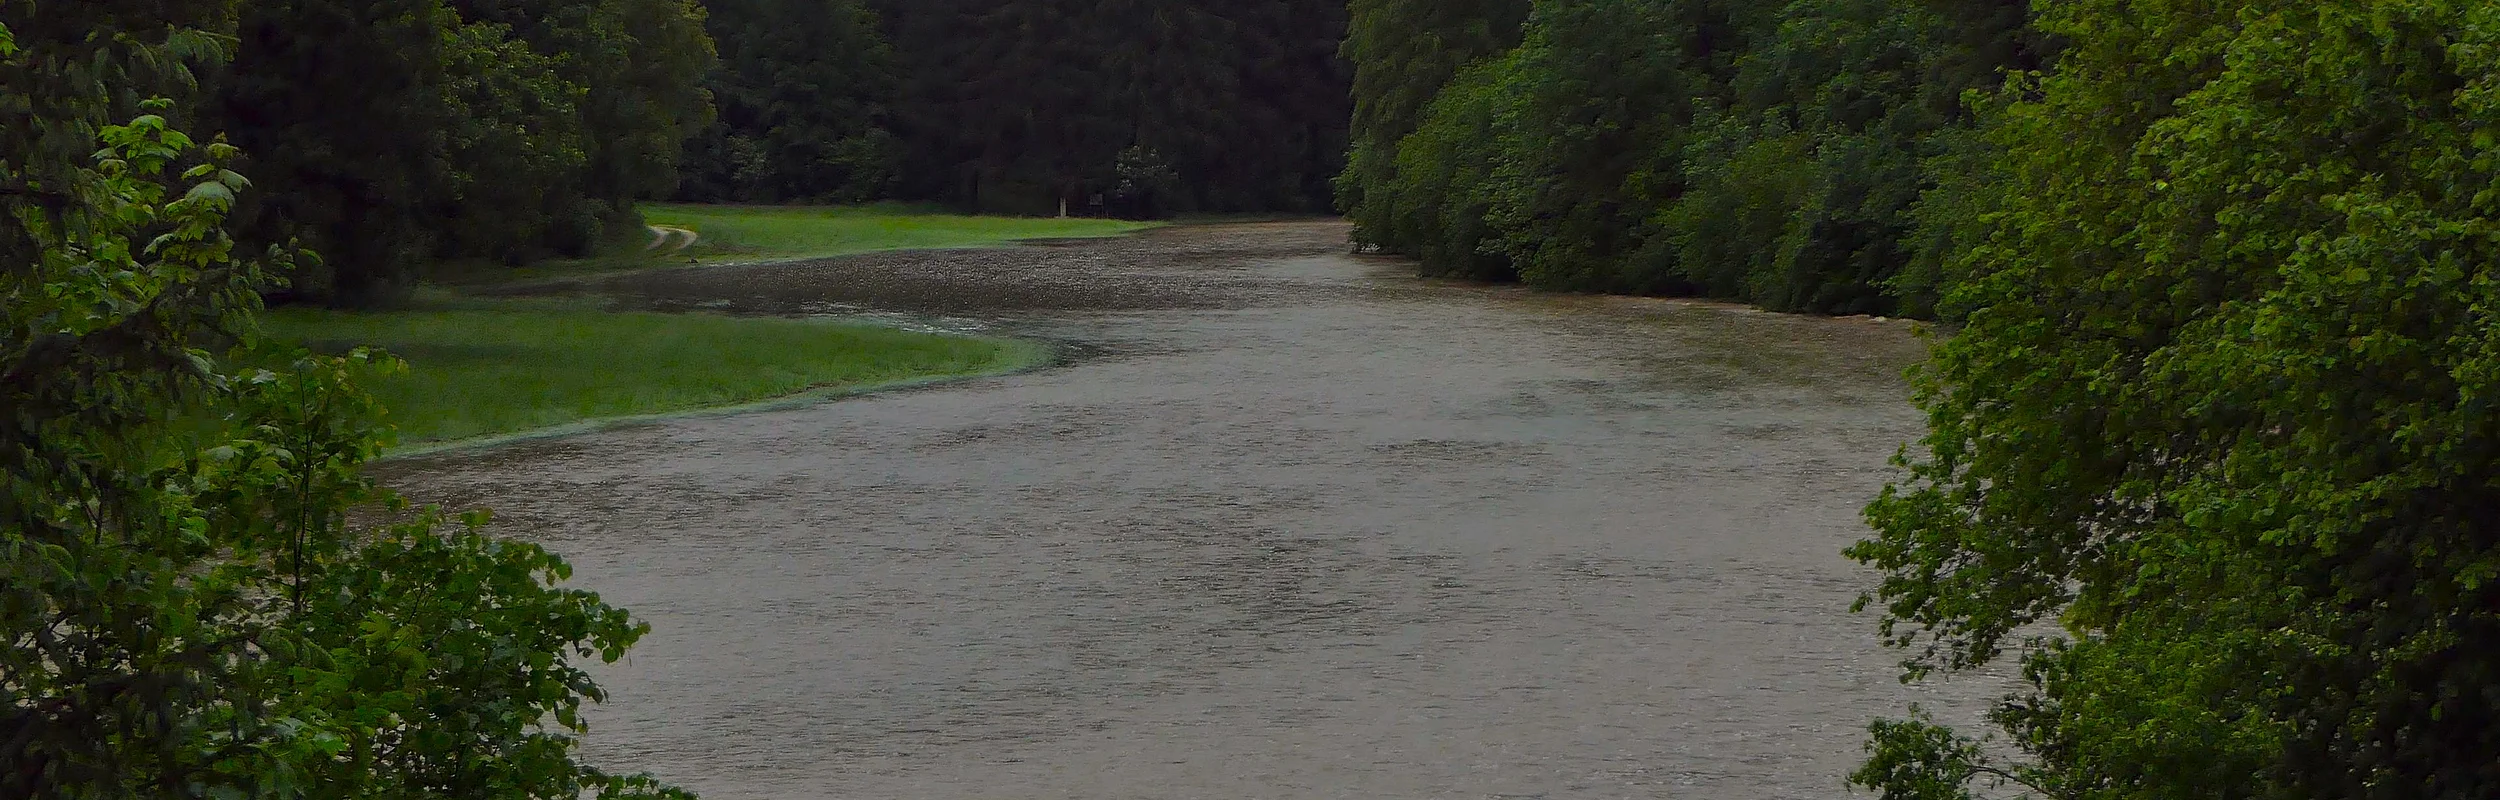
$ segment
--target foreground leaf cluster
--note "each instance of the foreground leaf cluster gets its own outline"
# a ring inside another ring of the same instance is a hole
[[[668,797],[681,792],[584,767],[573,754],[583,704],[602,698],[583,665],[617,658],[647,629],[593,594],[559,587],[568,567],[542,548],[485,534],[481,516],[455,522],[405,505],[361,475],[386,440],[374,402],[352,384],[379,356],[301,357],[284,370],[236,368],[224,355],[253,345],[260,292],[288,268],[290,249],[240,253],[227,223],[251,184],[230,165],[241,153],[221,142],[198,142],[168,122],[174,103],[137,102],[147,113],[105,125],[132,89],[218,63],[228,40],[183,29],[110,39],[97,58],[62,58],[0,26],[0,87],[11,112],[0,135],[0,439],[0,796],[78,798]]]

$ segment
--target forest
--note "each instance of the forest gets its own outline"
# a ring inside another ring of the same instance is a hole
[[[1357,70],[1350,165],[1339,180],[1343,205],[1366,245],[1414,255],[1428,274],[1517,281],[1553,290],[1710,296],[1793,312],[1933,315],[1946,262],[1958,242],[1935,210],[1952,201],[1929,190],[1964,179],[1985,151],[1970,93],[1996,90],[2011,75],[2036,70],[2055,54],[2058,41],[2029,24],[2025,0],[1813,0],[1785,3],[1619,0],[1581,2],[1356,0],[1346,52]]]
[[[1927,435],[1900,452],[1896,482],[1866,506],[1867,611],[1910,682],[1999,669],[2019,677],[1974,730],[1911,708],[1873,725],[1853,783],[1889,800],[2240,798],[2480,799],[2500,796],[2500,267],[2500,4],[2467,0],[1236,0],[0,0],[0,640],[0,797],[685,797],[679,789],[586,766],[576,752],[593,661],[615,661],[649,628],[590,592],[562,587],[563,558],[401,499],[365,473],[393,435],[359,376],[397,363],[368,349],[266,360],[269,306],[390,307],[452,263],[522,266],[639,239],[642,202],[839,205],[889,201],[1009,215],[1145,218],[1228,213],[1345,214],[1358,248],[1410,258],[1424,275],[1574,292],[1703,297],[1792,313],[1910,317],[1934,322],[1931,356],[1910,377]]]
[[[1127,0],[827,0],[717,0],[708,6],[723,65],[709,85],[720,106],[720,122],[690,145],[678,198],[714,202],[862,201],[891,199],[938,203],[959,209],[1036,215],[1070,213],[1138,218],[1209,212],[1326,212],[1345,147],[1348,72],[1336,55],[1346,9],[1335,0]]]
[[[2478,798],[2500,788],[2500,442],[2500,4],[2435,0],[2335,0],[2293,4],[2223,0],[1798,0],[1784,4],[1678,0],[1354,0],[1346,52],[1355,65],[1356,109],[1341,197],[1363,244],[1416,257],[1427,274],[1522,282],[1552,290],[1699,295],[1790,311],[1928,316],[1951,324],[1915,377],[1930,434],[1901,457],[1910,474],[1866,509],[1875,534],[1849,551],[1884,576],[1867,598],[1912,679],[2015,664],[2025,684],[1991,712],[1992,741],[1921,716],[1878,724],[1857,783],[1895,800],[2024,794],[2050,798]]]
[[[860,0],[360,0],[116,3],[24,0],[10,5],[19,41],[33,53],[59,42],[136,60],[128,42],[170,28],[199,34],[168,40],[165,57],[198,60],[222,49],[215,64],[119,91],[167,96],[175,126],[223,134],[261,191],[245,195],[234,224],[251,245],[292,244],[322,257],[299,264],[283,299],[352,306],[391,303],[440,262],[484,259],[512,265],[590,254],[610,238],[639,236],[636,200],[760,203],[907,201],[971,211],[1150,218],[1190,212],[1326,212],[1345,145],[1346,71],[1336,54],[1345,9],[1333,2],[867,2]]]

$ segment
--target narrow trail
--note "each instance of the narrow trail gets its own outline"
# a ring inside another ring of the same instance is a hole
[[[1887,478],[1886,457],[1918,431],[1898,375],[1918,349],[1901,323],[1803,318],[1667,300],[1550,296],[1416,281],[1396,262],[1346,256],[1342,224],[1286,223],[1169,228],[1134,239],[634,274],[584,288],[634,306],[802,314],[879,314],[920,325],[1045,338],[1067,344],[1071,363],[1034,373],[745,416],[691,419],[394,465],[390,479],[419,498],[498,509],[504,530],[548,542],[577,561],[577,580],[656,626],[630,660],[602,671],[612,701],[593,715],[592,755],[721,798],[1838,798],[1869,719],[1920,701],[1958,716],[1978,707],[1978,687],[1902,688],[1866,617],[1844,613],[1869,578],[1837,553],[1862,533],[1856,510]]]

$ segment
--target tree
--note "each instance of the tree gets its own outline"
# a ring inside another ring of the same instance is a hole
[[[716,64],[715,45],[706,31],[706,11],[692,0],[450,0],[461,21],[502,26],[511,36],[551,61],[557,75],[578,87],[578,115],[567,126],[583,138],[583,163],[549,214],[562,223],[553,227],[544,245],[562,255],[586,255],[599,236],[612,228],[639,226],[632,201],[667,196],[676,190],[683,145],[713,124],[712,95],[703,82]]]
[[[445,51],[457,17],[438,0],[273,0],[245,5],[235,60],[219,78],[222,99],[217,120],[253,160],[247,167],[272,189],[244,208],[246,231],[261,244],[301,240],[326,257],[301,276],[297,289],[306,295],[346,304],[371,304],[399,296],[409,288],[440,242],[440,230],[426,218],[452,169],[447,132]]]
[[[949,0],[881,5],[904,79],[894,106],[896,132],[904,147],[903,196],[982,209],[1032,214],[1087,208],[1120,185],[1122,154],[1135,150],[1169,166],[1185,190],[1156,203],[1168,211],[1314,210],[1326,206],[1325,177],[1335,173],[1342,149],[1346,75],[1332,48],[1343,32],[1343,11],[1324,0],[1110,2]]]
[[[1338,205],[1355,224],[1358,242],[1401,249],[1414,243],[1387,237],[1389,208],[1371,199],[1371,193],[1395,180],[1399,143],[1424,125],[1429,107],[1465,68],[1477,61],[1501,54],[1518,43],[1530,8],[1530,0],[1354,0],[1350,4],[1348,32],[1343,45],[1344,58],[1352,64],[1352,114],[1348,163],[1337,181]]]
[[[1329,180],[1342,169],[1350,76],[1335,51],[1346,30],[1345,4],[1328,0],[1267,0],[1263,2],[1142,3],[1132,9],[1108,6],[1110,22],[1123,26],[1110,46],[1125,113],[1135,119],[1135,144],[1171,161],[1183,187],[1173,211],[1325,211],[1330,205]]]
[[[1972,151],[1964,92],[1997,85],[2002,67],[2042,64],[2052,49],[2026,26],[2021,2],[1952,0],[1913,4],[1859,0],[1794,0],[1783,5],[1686,0],[1541,0],[1525,6],[1525,26],[1497,27],[1504,9],[1468,3],[1422,5],[1385,1],[1358,5],[1347,52],[1357,60],[1356,145],[1339,187],[1358,242],[1418,255],[1426,272],[1521,280],[1551,289],[1709,295],[1785,310],[1855,313],[1927,312],[1945,276],[1939,262],[1955,241],[1951,226],[1923,224],[1918,206],[1953,206]],[[1499,70],[1458,73],[1489,85],[1447,80],[1446,65],[1478,59],[1481,46],[1510,46]],[[1463,46],[1424,48],[1446,37]],[[1446,187],[1471,198],[1439,197]],[[1464,92],[1467,102],[1438,102]]]
[[[1507,77],[1518,70],[1516,52],[1500,59],[1476,65],[1461,73],[1435,98],[1421,127],[1399,143],[1391,181],[1362,189],[1364,207],[1358,212],[1357,242],[1388,243],[1417,257],[1422,274],[1501,280],[1518,277],[1507,256],[1489,243],[1497,234],[1487,220],[1492,208],[1493,171],[1500,157],[1497,134]]]
[[[2471,798],[2500,794],[2500,581],[2500,381],[2495,178],[2500,178],[2500,8],[2439,0],[2340,0],[2292,5],[2221,0],[2094,0],[2045,6],[2040,28],[2067,41],[2053,72],[2018,82],[1987,135],[1999,152],[1972,206],[1978,238],[1955,259],[1962,279],[1943,302],[1967,324],[1939,347],[1919,381],[1931,428],[1907,481],[1868,508],[1878,535],[1850,551],[1886,574],[1868,602],[1882,605],[1889,640],[1909,649],[1912,677],[2019,657],[2028,684],[1993,715],[2022,759],[1998,763],[1962,735],[1919,719],[1879,725],[1859,782],[1897,798],[1972,797],[1973,782],[2012,782],[2056,798],[2280,797]]]
[[[439,121],[446,151],[438,173],[430,176],[429,206],[418,210],[439,233],[440,243],[430,257],[489,257],[515,267],[551,252],[582,256],[604,221],[600,211],[579,194],[592,149],[579,112],[589,92],[562,76],[561,59],[536,52],[499,24],[465,23],[446,31]]]
[[[709,83],[721,110],[716,125],[690,143],[679,197],[701,201],[781,202],[786,201],[859,202],[886,197],[895,182],[900,143],[888,128],[888,107],[897,89],[893,53],[882,38],[876,13],[857,0],[718,0],[710,4],[708,27],[719,48],[722,62]]]
[[[1694,0],[1572,0],[1538,4],[1504,92],[1511,100],[1498,112],[1496,165],[1488,223],[1501,233],[1493,241],[1529,284],[1561,290],[1655,292],[1672,288],[1666,271],[1632,256],[1648,248],[1645,221],[1683,188],[1687,146],[1698,110],[1725,103],[1732,65],[1761,25],[1744,14],[1746,6]]]
[[[2005,38],[2004,30],[1982,30],[1979,45],[1965,43],[1967,27],[1925,5],[1855,0],[1798,0],[1781,9],[1774,32],[1741,59],[1733,79],[1732,104],[1695,138],[1692,181],[1657,220],[1674,246],[1676,268],[1709,294],[1744,298],[1776,310],[1897,314],[1896,276],[1917,257],[1912,208],[1936,180],[1928,167],[1954,132],[1971,124],[1961,94],[2001,83],[1997,70],[2011,64],[1991,63],[1967,49]]]
[[[327,257],[297,280],[298,296],[349,306],[390,302],[405,294],[428,266],[443,259],[492,258],[515,264],[550,255],[585,256],[609,229],[634,222],[632,200],[673,191],[682,143],[709,122],[709,97],[699,84],[714,57],[699,8],[681,0],[274,0],[245,6],[234,63],[213,78],[220,98],[215,118],[255,160],[247,167],[272,188],[244,209],[245,229],[257,243],[303,240]]]
[[[1103,176],[1129,142],[1132,126],[1115,105],[1100,15],[1089,4],[1070,0],[1018,0],[1002,3],[958,1],[888,9],[895,16],[898,48],[909,64],[902,138],[912,143],[911,172],[920,175],[914,195],[979,209],[1031,214],[1053,213],[1064,204],[1081,203],[1090,180]]]
[[[413,512],[360,475],[385,440],[373,402],[348,380],[376,357],[280,356],[253,339],[261,290],[286,269],[287,247],[245,256],[226,223],[249,182],[229,167],[241,154],[225,142],[198,143],[172,125],[173,99],[130,100],[138,117],[107,125],[133,86],[180,86],[225,55],[226,37],[102,12],[87,29],[30,19],[31,2],[0,4],[0,86],[12,107],[0,152],[0,248],[17,257],[0,263],[0,642],[0,796],[82,798],[167,797],[685,797],[646,779],[609,776],[575,761],[579,706],[600,696],[577,660],[617,658],[645,629],[589,593],[559,588],[564,562],[536,546],[486,536],[477,517],[449,527],[432,511]],[[220,21],[219,9],[204,7],[175,23]],[[285,368],[243,366],[243,356]]]

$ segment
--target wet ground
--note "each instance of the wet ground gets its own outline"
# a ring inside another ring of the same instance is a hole
[[[1069,362],[1045,371],[759,414],[691,419],[398,464],[391,478],[422,498],[497,508],[505,531],[549,542],[576,560],[579,581],[656,626],[629,660],[602,673],[613,695],[588,743],[595,760],[724,798],[1841,798],[1868,720],[1918,702],[1967,711],[1967,692],[1902,688],[1868,618],[1845,610],[1870,579],[1837,552],[1862,534],[1856,510],[1887,478],[1886,457],[1918,431],[1898,375],[1919,349],[1902,323],[1794,317],[1679,301],[1547,296],[1418,281],[1396,262],[1350,257],[1338,223],[1169,228],[1138,239],[650,273],[561,290],[606,293],[631,306],[854,315],[1063,342]]]

